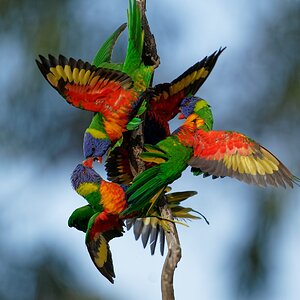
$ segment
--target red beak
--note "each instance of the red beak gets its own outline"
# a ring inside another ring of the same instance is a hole
[[[178,119],[185,119],[185,117],[181,112],[180,115],[179,114]]]
[[[93,164],[94,160],[91,156],[90,158],[88,158],[81,163],[86,167],[91,168],[93,168]]]

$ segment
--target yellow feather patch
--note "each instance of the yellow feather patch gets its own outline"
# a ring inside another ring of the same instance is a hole
[[[90,194],[91,193],[99,190],[99,185],[95,183],[82,183],[76,190],[77,193],[84,197]]]
[[[243,160],[241,156],[237,157],[239,156],[236,156],[237,165],[238,169],[238,171],[240,174],[244,174],[245,172],[245,170]]]
[[[231,162],[230,157],[232,157],[225,154],[223,160],[225,165],[227,169],[230,169],[231,167]]]
[[[108,248],[107,243],[105,239],[101,234],[99,237],[99,246],[97,250],[97,257],[94,257],[95,262],[98,267],[102,268],[107,260],[108,252]]]
[[[208,76],[209,72],[208,70],[207,72],[207,70],[203,68],[202,70],[201,68],[201,73],[200,71],[197,77],[197,79],[204,78],[206,78]]]
[[[57,65],[56,68],[57,72],[59,73],[60,77],[62,77],[64,81],[67,81],[67,77],[62,66],[61,65]]]
[[[241,157],[244,167],[245,173],[248,174],[255,175],[253,174],[252,173],[251,164],[249,160],[249,157],[245,156],[243,156]]]
[[[254,159],[254,160],[258,174],[263,175],[265,175],[265,171],[263,167],[258,160],[259,159]]]
[[[269,152],[264,149],[265,148],[260,148],[260,150],[265,158],[269,161],[270,161],[276,166],[280,165],[279,164],[279,161]]]
[[[51,73],[48,73],[46,77],[47,77],[47,79],[51,84],[52,86],[57,87],[58,81],[57,77]]]
[[[166,162],[166,160],[162,158],[152,157],[141,157],[141,158],[144,162],[148,162],[152,163],[159,164]]]
[[[87,71],[86,72],[83,78],[82,83],[84,85],[86,85],[90,77],[91,73],[91,71],[89,70]]]
[[[61,76],[58,71],[57,71],[55,67],[51,67],[50,70],[50,71],[56,78],[58,81],[61,77]]]
[[[236,157],[237,159],[236,155],[234,155],[231,157],[232,167],[233,171],[237,171],[238,167],[238,163]]]
[[[276,168],[278,169],[276,165],[275,167],[274,164],[272,167],[272,162],[270,165],[268,161],[268,159],[267,161],[264,157],[263,159],[259,159],[260,164],[262,165],[264,169],[267,174],[271,174],[275,172],[273,171],[277,169]],[[273,168],[274,165],[275,168]]]
[[[149,152],[153,153],[164,154],[164,152],[159,150],[160,149],[154,148],[149,146],[149,147],[146,145],[144,145],[144,148]]]
[[[201,100],[196,103],[194,111],[197,111],[202,109],[202,108],[207,106],[207,102],[203,100]]]
[[[86,72],[84,69],[81,69],[79,72],[79,76],[78,74],[79,80],[79,84],[82,85],[83,85],[83,79]]]
[[[86,131],[86,132],[91,134],[94,138],[102,139],[107,138],[107,135],[103,132],[93,128],[88,128]]]
[[[73,77],[72,73],[71,68],[69,65],[65,65],[64,70],[65,73],[67,77],[69,82],[72,82],[73,81]]]
[[[75,84],[78,84],[79,82],[79,69],[78,68],[74,68],[73,71],[73,79]]]
[[[257,175],[257,170],[255,160],[253,156],[254,155],[252,155],[248,157],[249,161],[249,165],[248,165],[250,169],[251,173],[250,174],[254,176]]]

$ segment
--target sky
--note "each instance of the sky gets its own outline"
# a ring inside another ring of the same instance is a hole
[[[292,124],[286,121],[287,127],[276,131],[277,135],[247,127],[249,114],[262,109],[255,100],[265,79],[258,71],[250,82],[244,82],[243,73],[257,66],[243,66],[248,60],[253,62],[253,55],[263,42],[260,34],[266,24],[280,13],[280,3],[276,1],[256,1],[220,0],[206,1],[188,0],[180,2],[171,1],[147,0],[147,12],[150,25],[156,38],[161,64],[155,75],[155,83],[173,80],[191,65],[223,46],[228,47],[221,56],[214,70],[198,95],[208,100],[212,107],[215,119],[215,128],[234,129],[226,128],[226,124],[264,141],[264,145],[281,158],[294,173],[300,174],[298,152],[279,142]],[[1,151],[0,180],[1,184],[0,205],[3,209],[1,226],[9,238],[5,244],[11,255],[19,258],[40,255],[34,252],[44,245],[60,248],[75,274],[86,288],[108,299],[146,300],[160,299],[160,276],[164,258],[157,254],[151,257],[149,249],[144,250],[140,241],[134,241],[133,233],[128,231],[123,238],[110,241],[117,278],[113,286],[93,266],[84,243],[84,234],[68,227],[67,220],[72,211],[85,203],[71,188],[69,178],[72,171],[81,159],[79,155],[52,165],[45,165],[37,160],[28,160],[26,156],[7,159],[7,153]],[[233,291],[235,266],[233,260],[238,250],[243,247],[247,236],[252,234],[258,205],[256,201],[263,201],[274,191],[271,187],[260,192],[261,199],[257,199],[258,188],[232,179],[213,180],[193,177],[187,170],[181,178],[172,185],[173,191],[194,190],[199,193],[186,203],[204,214],[210,222],[208,226],[203,220],[188,222],[189,228],[178,225],[183,255],[176,271],[174,284],[176,299],[212,299],[217,300],[236,299]],[[276,194],[284,210],[281,219],[271,235],[273,248],[269,249],[272,274],[262,293],[254,295],[253,299],[291,300],[298,299],[300,292],[298,281],[300,266],[298,255],[300,251],[299,229],[300,221],[299,187],[292,191],[280,189]],[[112,0],[107,3],[103,1],[89,0],[83,2],[77,0],[69,7],[74,18],[88,20],[79,31],[88,35],[90,28],[97,26],[96,18],[106,18],[106,25],[111,32],[120,24],[126,21],[126,1]],[[11,88],[8,80],[20,59],[8,60],[12,52],[19,57],[15,39],[1,46],[0,63],[5,66],[8,77],[0,76],[1,89]],[[74,53],[85,55],[85,59],[91,58],[98,48],[81,45]],[[66,39],[79,39],[75,29]],[[10,199],[12,189],[16,195],[10,204],[5,199]],[[91,45],[97,46],[98,40],[91,36]],[[173,121],[172,128],[180,123]],[[46,86],[41,76],[40,84]],[[63,112],[68,113],[68,108],[63,107]],[[49,95],[54,98],[54,92]]]

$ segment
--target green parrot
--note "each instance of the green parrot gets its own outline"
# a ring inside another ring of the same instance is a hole
[[[183,100],[181,104],[181,111],[186,120],[173,134],[154,146],[150,145],[145,145],[147,152],[142,153],[141,157],[144,161],[149,162],[156,163],[156,165],[138,175],[133,181],[132,185],[126,191],[128,198],[128,208],[122,214],[138,213],[143,214],[155,205],[160,193],[170,184],[180,177],[189,164],[193,169],[195,176],[202,173],[206,176],[211,175],[215,178],[229,176],[245,182],[255,184],[261,186],[271,185],[276,187],[289,185],[291,187],[299,182],[299,178],[295,177],[272,153],[251,139],[240,133],[229,131],[216,131],[212,130],[213,122],[213,116],[209,105],[205,100],[195,97],[190,97]]]

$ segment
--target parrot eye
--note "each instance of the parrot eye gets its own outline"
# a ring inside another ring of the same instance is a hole
[[[85,175],[86,174],[86,170],[83,170],[83,172],[81,172]]]

